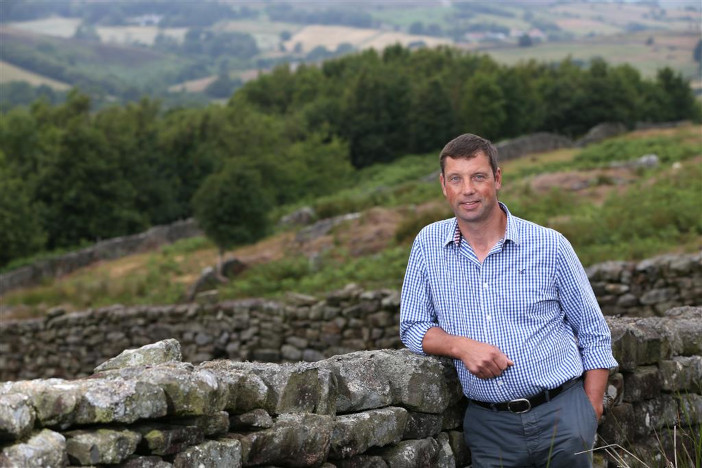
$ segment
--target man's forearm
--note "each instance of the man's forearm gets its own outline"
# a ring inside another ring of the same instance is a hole
[[[584,389],[595,410],[598,420],[599,420],[603,412],[603,397],[607,386],[609,375],[609,369],[593,369],[585,372],[584,377]]]
[[[468,371],[480,378],[487,379],[499,376],[506,369],[514,364],[500,349],[487,343],[479,342],[466,337],[449,334],[437,326],[429,329],[426,333],[422,342],[422,346],[425,353],[450,357],[461,360]]]

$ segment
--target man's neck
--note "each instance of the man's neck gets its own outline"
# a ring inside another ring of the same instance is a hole
[[[459,218],[458,222],[459,228],[463,237],[471,246],[481,262],[487,255],[487,254],[498,241],[504,237],[506,231],[507,219],[506,213],[497,204],[496,208],[489,218],[481,222],[471,223],[462,222]]]

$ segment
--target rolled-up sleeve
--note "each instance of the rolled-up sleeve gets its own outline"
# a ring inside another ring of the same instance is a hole
[[[425,334],[430,328],[438,326],[437,318],[432,300],[430,284],[428,280],[426,263],[423,255],[420,237],[419,235],[413,244],[404,278],[401,295],[400,316],[400,338],[407,348],[416,353],[425,355],[422,344]]]
[[[611,334],[597,301],[584,269],[572,247],[565,237],[561,236],[559,244],[557,281],[560,301],[567,319],[577,336],[584,369],[612,368],[618,365],[612,354],[611,339]]]

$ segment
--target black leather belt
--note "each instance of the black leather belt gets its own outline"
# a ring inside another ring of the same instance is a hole
[[[522,398],[500,403],[492,403],[469,399],[470,402],[482,407],[498,411],[509,411],[513,413],[525,413],[533,408],[551,400],[568,388],[581,379],[581,377],[568,381],[556,388],[545,390],[534,396],[527,398]]]

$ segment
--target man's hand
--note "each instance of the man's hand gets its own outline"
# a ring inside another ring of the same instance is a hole
[[[425,353],[447,356],[461,360],[470,373],[481,379],[490,379],[501,375],[506,369],[515,364],[500,349],[492,345],[464,337],[449,334],[439,327],[433,327],[428,330],[422,343]]]
[[[457,337],[459,358],[470,372],[474,375],[482,379],[487,379],[500,376],[506,369],[514,364],[500,349],[492,345],[462,337]]]

